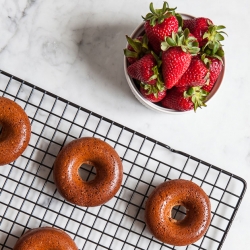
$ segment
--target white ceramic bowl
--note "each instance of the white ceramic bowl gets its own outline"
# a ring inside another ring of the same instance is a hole
[[[143,96],[140,92],[134,80],[129,76],[127,72],[128,62],[125,56],[124,57],[124,70],[126,79],[131,90],[134,95],[138,100],[139,102],[148,108],[152,110],[170,114],[182,114],[191,113],[195,112],[193,110],[185,111],[178,111],[171,109],[165,108],[159,105],[160,104],[153,103],[143,97]],[[222,70],[213,88],[209,94],[207,98],[206,103],[208,103],[212,98],[218,90],[222,82],[224,76],[225,68],[225,60],[223,57],[223,65]],[[136,28],[130,36],[131,38],[135,38],[145,33],[144,28],[144,22],[143,22]],[[185,14],[181,14],[184,20],[185,19],[189,19],[194,18],[193,16]],[[128,44],[126,44],[127,48]]]

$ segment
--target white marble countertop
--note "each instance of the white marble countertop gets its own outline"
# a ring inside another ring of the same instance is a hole
[[[235,6],[225,0],[217,1],[206,0],[202,1],[191,1],[172,0],[168,2],[171,7],[177,7],[178,12],[208,17],[216,23],[225,25],[228,36],[224,43],[226,63],[226,69],[222,86],[206,108],[199,110],[195,113],[183,115],[171,115],[154,112],[141,105],[135,98],[130,90],[125,78],[123,68],[123,49],[125,45],[125,34],[131,34],[135,27],[141,23],[141,15],[147,14],[150,1],[120,1],[108,0],[102,3],[96,0],[57,0],[53,1],[45,0],[0,0],[0,69],[6,71],[86,108],[139,132],[199,158],[243,178],[248,182],[250,178],[250,103],[249,98],[250,88],[248,55],[250,55],[249,38],[246,28],[250,26],[250,19],[248,18],[249,2],[242,0]],[[222,249],[248,249],[250,244],[250,233],[249,229],[250,219],[248,212],[250,208],[249,189],[245,196],[224,244]],[[156,0],[153,5],[161,7],[163,2]]]

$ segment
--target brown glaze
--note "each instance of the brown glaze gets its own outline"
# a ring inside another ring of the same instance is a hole
[[[0,125],[1,129],[0,136],[0,166],[7,164],[17,159],[21,155],[28,145],[30,139],[31,131],[31,127],[29,119],[24,110],[18,104],[11,100],[4,97],[0,97]]]
[[[50,250],[54,249],[59,250],[78,250],[77,246],[76,245],[69,235],[63,231],[62,230],[51,227],[42,227],[40,228],[32,229],[28,231],[23,235],[19,238],[13,249],[14,250]]]
[[[60,151],[55,161],[53,171],[54,181],[58,190],[63,197],[70,202],[80,206],[97,206],[106,202],[112,198],[120,188],[123,175],[123,167],[119,156],[113,147],[112,147],[107,143],[99,139],[90,137],[77,139],[71,142]],[[82,164],[87,164],[95,167],[96,171],[96,175],[94,179],[90,181],[83,181],[78,172],[78,170]]]
[[[183,246],[191,244],[200,239],[206,232],[210,223],[211,215],[210,200],[204,191],[196,184],[190,181],[178,179],[165,182],[159,185],[151,194],[146,202],[145,213],[145,220],[148,228],[157,239],[165,243],[178,246]],[[184,206],[186,209],[186,215],[184,219],[178,221],[172,218],[171,215],[172,208],[178,205]]]

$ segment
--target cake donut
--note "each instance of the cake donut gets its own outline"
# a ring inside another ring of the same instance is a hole
[[[90,137],[86,137],[74,140],[65,146],[59,153],[54,163],[53,170],[53,175],[55,184],[60,194],[68,201],[76,205],[88,207],[98,206],[107,202],[114,196],[119,189],[121,185],[123,174],[123,167],[119,156],[113,147],[112,147],[107,143],[99,139]],[[94,179],[90,181],[83,181],[78,172],[79,169],[82,164],[87,164],[96,168],[96,175]]]
[[[51,227],[43,227],[39,228],[31,229],[19,238],[14,247],[13,250],[48,250],[52,249],[63,250],[78,250],[78,248],[74,242],[69,235],[65,232],[59,229]]]
[[[179,179],[165,182],[161,184],[149,195],[145,208],[145,222],[150,232],[159,240],[170,245],[181,246],[192,244],[201,238],[206,232],[210,223],[211,215],[210,201],[203,189],[193,182],[186,180]],[[181,220],[172,219],[171,212],[173,207],[180,205],[186,207],[186,216]]]
[[[0,166],[7,164],[17,159],[21,155],[28,145],[30,139],[31,131],[31,127],[29,119],[22,107],[13,101],[9,99],[4,97],[0,97]]]

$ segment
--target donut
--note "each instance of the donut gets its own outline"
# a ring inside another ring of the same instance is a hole
[[[145,220],[147,227],[154,237],[167,244],[178,246],[185,246],[193,243],[200,239],[206,232],[209,226],[211,218],[211,210],[210,201],[208,197],[201,187],[191,181],[179,179],[164,182],[155,188],[153,192],[149,196],[145,206]],[[172,209],[178,205],[186,207],[186,216],[181,220],[172,219],[171,213]]]
[[[0,97],[0,166],[8,164],[15,160],[21,155],[28,145],[30,139],[31,131],[31,127],[29,119],[22,107],[13,101],[9,99],[4,97]]]
[[[81,206],[90,207],[102,205],[111,199],[119,189],[121,185],[123,174],[123,167],[119,156],[113,147],[112,147],[107,143],[99,139],[91,137],[83,137],[72,141],[63,148],[56,157],[53,168],[53,178],[58,191],[65,199],[71,203]],[[79,174],[78,170],[82,164],[87,164],[96,168],[96,175],[94,179],[90,181],[83,181]]]
[[[40,227],[42,228],[37,228],[28,230],[28,231],[19,238],[14,247],[13,250],[49,250],[53,249],[62,250],[78,250],[78,248],[74,242],[69,235],[65,232],[59,229],[51,227]]]

